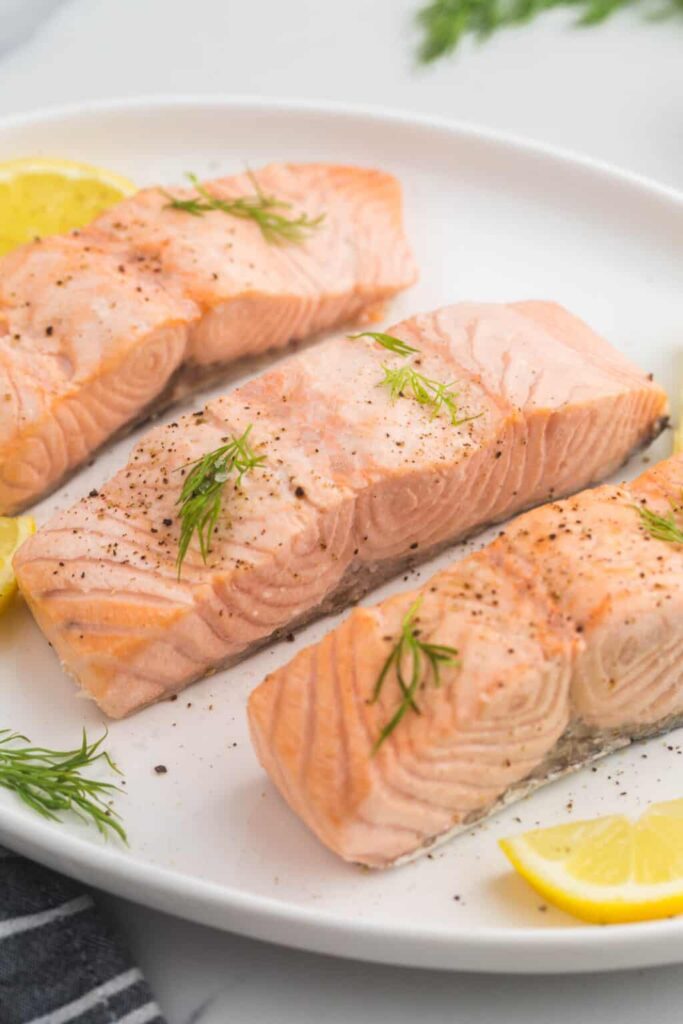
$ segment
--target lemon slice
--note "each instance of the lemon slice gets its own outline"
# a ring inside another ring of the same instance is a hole
[[[518,872],[549,902],[584,920],[599,923],[617,923],[666,917],[683,913],[683,799],[653,805],[635,822],[624,816],[612,816],[533,831],[499,841],[501,847]]]
[[[27,537],[35,532],[35,522],[31,516],[22,516],[14,518],[0,516],[0,613],[6,608],[14,594],[17,586],[12,564],[14,554]]]
[[[82,226],[135,190],[133,183],[112,172],[88,165],[65,160],[41,158],[26,158],[0,163],[0,255],[38,236],[62,233]]]

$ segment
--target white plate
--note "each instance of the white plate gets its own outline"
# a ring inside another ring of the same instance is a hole
[[[130,838],[130,850],[104,841],[76,821],[54,826],[39,819],[5,791],[0,791],[0,836],[8,845],[90,883],[167,911],[263,939],[339,955],[418,966],[506,971],[570,971],[639,966],[683,960],[683,919],[606,929],[583,926],[557,911],[539,908],[540,900],[509,871],[495,838],[528,827],[619,810],[636,812],[648,802],[683,795],[678,734],[635,748],[545,790],[417,863],[381,874],[361,871],[337,861],[290,813],[260,770],[247,737],[244,709],[247,693],[269,671],[336,624],[336,618],[313,625],[291,642],[278,645],[129,720],[111,724],[108,745],[125,772],[127,796],[118,801]],[[388,320],[459,299],[500,300],[542,297],[557,299],[585,318],[665,383],[674,383],[676,352],[682,343],[683,203],[675,194],[597,164],[446,123],[376,112],[274,102],[196,99],[117,103],[44,114],[0,123],[0,159],[26,154],[56,154],[106,165],[142,183],[177,180],[185,170],[214,175],[273,159],[342,161],[381,166],[396,173],[404,183],[409,231],[421,266],[422,282],[395,303]],[[95,707],[77,697],[24,606],[0,623],[0,721],[51,747],[76,743],[83,724],[94,737],[105,723]],[[124,463],[131,439],[119,443],[37,510],[39,521],[97,485]],[[423,579],[452,554],[412,575]],[[372,595],[372,600],[408,584],[402,581]],[[153,771],[160,762],[169,768],[164,776]]]

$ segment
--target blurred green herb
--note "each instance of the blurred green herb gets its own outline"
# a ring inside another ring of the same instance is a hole
[[[370,338],[374,340],[387,350],[400,355],[406,356],[412,354],[417,354],[420,350],[407,344],[403,340],[382,332],[365,331],[353,334],[347,336],[352,340],[365,337]]]
[[[683,0],[433,0],[417,12],[417,20],[423,34],[417,57],[421,63],[428,63],[453,52],[464,37],[470,33],[482,40],[487,38],[500,29],[527,23],[543,12],[560,7],[572,8],[578,15],[576,25],[589,26],[603,22],[616,11],[627,7],[636,6],[646,9],[648,20],[658,20],[683,14]]]

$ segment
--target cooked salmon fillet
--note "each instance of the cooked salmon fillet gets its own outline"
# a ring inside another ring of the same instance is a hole
[[[324,843],[344,859],[380,868],[416,855],[546,781],[629,742],[683,724],[683,545],[653,538],[638,515],[639,504],[664,517],[683,500],[683,455],[662,463],[627,486],[603,486],[531,511],[515,520],[495,542],[433,577],[421,590],[398,595],[374,607],[355,610],[340,627],[267,678],[252,694],[249,705],[250,730],[261,762],[290,805]],[[442,666],[438,688],[423,657],[415,711],[410,708],[378,747],[377,738],[403,701],[394,668],[388,674],[377,701],[373,702],[375,684],[412,605],[420,598],[414,625],[421,641],[457,649],[457,659]]]
[[[428,378],[457,383],[460,423],[403,395],[394,400],[380,383],[386,370],[406,362],[371,339],[336,338],[302,352],[193,415],[152,431],[134,450],[128,464],[102,490],[55,517],[21,548],[15,560],[17,582],[66,669],[109,715],[119,717],[170,694],[312,618],[349,602],[383,579],[477,529],[532,504],[573,491],[608,474],[660,430],[666,411],[666,395],[643,373],[570,314],[551,303],[533,302],[514,305],[455,305],[399,324],[390,332],[421,351],[414,359]],[[178,498],[187,466],[252,426],[251,441],[266,463],[244,477],[240,490],[230,480],[206,565],[194,537],[178,578],[176,564],[180,532]]]
[[[222,371],[233,361],[372,313],[380,303],[415,281],[415,266],[403,231],[400,186],[392,176],[374,170],[322,165],[271,165],[257,173],[260,190],[292,205],[277,211],[293,220],[303,213],[325,219],[299,244],[271,244],[254,221],[213,210],[198,216],[168,207],[169,195],[158,188],[147,189],[122,202],[83,231],[30,243],[0,261],[0,514],[14,513],[49,492],[110,437]],[[254,183],[246,174],[207,183],[210,193],[223,199],[254,194]],[[174,189],[171,194],[180,199],[194,195],[193,190]]]

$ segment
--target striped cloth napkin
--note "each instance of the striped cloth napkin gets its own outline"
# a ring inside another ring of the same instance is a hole
[[[132,964],[125,950],[88,895],[73,882],[0,847],[0,1024],[164,1024],[163,1018],[139,969]]]

